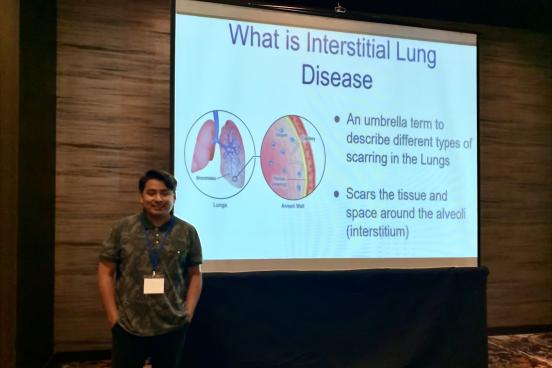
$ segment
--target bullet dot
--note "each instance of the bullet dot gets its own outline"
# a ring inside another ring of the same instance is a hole
[[[336,191],[334,191],[334,197],[337,198],[339,197],[339,193],[336,189]]]
[[[334,118],[334,120],[337,124],[340,120],[339,115],[338,117],[337,114]]]

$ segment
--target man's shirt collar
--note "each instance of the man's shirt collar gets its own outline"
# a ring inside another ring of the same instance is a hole
[[[141,216],[141,221],[144,225],[147,230],[151,230],[157,228],[161,231],[166,231],[168,228],[170,223],[173,218],[173,215],[171,214],[170,218],[163,224],[161,226],[157,227],[152,223],[144,212],[142,212],[140,218]]]

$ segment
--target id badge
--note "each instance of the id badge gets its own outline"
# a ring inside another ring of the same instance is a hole
[[[144,294],[164,294],[164,276],[161,274],[155,274],[153,275],[148,275],[144,276]]]

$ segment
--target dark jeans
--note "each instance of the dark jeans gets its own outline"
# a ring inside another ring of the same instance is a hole
[[[186,326],[162,335],[144,337],[131,334],[122,328],[118,323],[112,329],[112,368],[142,368],[147,357],[151,357],[152,368],[180,368],[182,361],[182,353],[184,345],[187,328]]]

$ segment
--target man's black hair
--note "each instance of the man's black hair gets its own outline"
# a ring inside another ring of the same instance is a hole
[[[147,181],[154,179],[162,181],[166,186],[167,188],[176,193],[177,181],[175,177],[167,171],[161,170],[151,169],[146,172],[139,180],[138,186],[141,194],[146,186]]]

